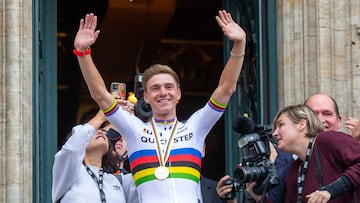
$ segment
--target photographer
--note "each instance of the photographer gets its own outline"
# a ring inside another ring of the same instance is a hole
[[[276,142],[272,137],[271,133],[272,129],[269,125],[255,125],[254,121],[247,117],[240,117],[233,121],[233,128],[240,136],[237,142],[242,154],[242,163],[240,163],[238,168],[235,169],[234,174],[234,178],[232,179],[228,176],[223,177],[217,187],[218,195],[223,199],[235,199],[235,193],[242,191],[252,182],[256,182],[256,186],[254,189],[259,196],[259,202],[262,198],[264,199],[268,190],[275,190],[275,188],[279,187],[279,178],[276,170],[281,170],[284,164],[278,160],[277,166],[273,165],[278,153],[274,146]],[[252,202],[254,201],[246,196],[246,201]]]
[[[283,202],[282,197],[284,196],[285,186],[285,177],[289,167],[293,160],[294,160],[291,154],[282,152],[276,150],[272,144],[269,144],[271,151],[270,160],[274,163],[277,173],[279,177],[279,184],[267,192],[266,196],[270,201],[275,203],[279,203]],[[231,180],[230,176],[226,175],[220,179],[217,185],[216,189],[219,197],[223,198],[232,191],[232,185],[224,185],[225,182]],[[256,182],[246,183],[246,190],[251,193],[251,197],[253,198],[255,202],[260,202],[262,196],[257,194],[253,193],[253,189],[257,184]],[[237,203],[236,198],[231,203]]]
[[[338,131],[340,129],[342,121],[342,117],[340,116],[339,111],[338,105],[335,99],[325,94],[319,93],[311,96],[305,100],[304,104],[308,106],[313,109],[323,125],[325,131],[330,130]],[[278,149],[278,155],[276,151],[272,152],[270,159],[272,159],[271,157],[276,157],[275,161],[275,165],[280,179],[280,184],[268,192],[267,195],[268,199],[275,203],[283,203],[285,194],[285,179],[288,170],[293,161],[297,159],[296,155],[285,153]],[[360,136],[360,133],[356,130],[360,129],[360,122],[356,119],[350,118],[346,121],[345,126],[350,129],[354,138],[358,140]],[[262,196],[253,193],[252,189],[255,184],[251,184],[253,185],[248,185],[247,189],[253,198],[257,200]]]
[[[360,144],[349,135],[335,131],[323,131],[323,125],[318,119],[315,113],[309,107],[301,105],[287,107],[280,111],[275,118],[273,135],[279,140],[278,145],[279,149],[297,155],[299,158],[291,165],[286,178],[286,188],[284,202],[306,202],[311,203],[332,201],[333,202],[357,202],[357,198],[359,194],[360,179],[358,175],[360,166],[360,155],[359,150]],[[252,192],[253,184],[249,184],[247,189]],[[255,198],[258,202],[260,198]]]
[[[299,157],[291,166],[286,177],[286,189],[285,202],[307,202],[311,203],[318,202],[327,202],[331,199],[334,202],[357,202],[356,198],[359,194],[360,179],[358,174],[360,173],[360,144],[349,135],[335,131],[323,131],[324,126],[313,111],[308,107],[301,104],[296,106],[289,106],[279,111],[274,120],[274,130],[273,134],[279,141],[278,149],[295,154]]]
[[[335,99],[328,95],[320,93],[318,93],[309,97],[305,100],[304,105],[309,106],[316,114],[320,120],[324,127],[324,131],[328,131],[331,130],[335,131],[339,131],[342,123],[342,118],[339,112],[339,108],[337,103]],[[279,163],[286,163],[282,166],[282,170],[277,170],[280,178],[280,185],[276,187],[268,192],[268,198],[273,202],[280,203],[284,203],[285,189],[285,179],[288,170],[293,161],[297,159],[296,155],[292,155],[286,154],[282,152],[277,157],[275,163],[278,169]],[[345,122],[345,127],[350,129],[352,134],[351,134],[354,139],[359,140],[360,135],[357,129],[360,129],[360,122],[356,119],[350,118]],[[254,199],[259,199],[259,196],[251,192],[252,186],[249,186],[248,190],[251,195]],[[289,162],[283,162],[283,160],[287,160]],[[290,156],[290,159],[286,158]]]

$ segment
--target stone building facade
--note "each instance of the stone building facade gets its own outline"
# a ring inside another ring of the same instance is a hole
[[[343,120],[349,117],[360,117],[360,47],[360,2],[356,0],[335,1],[329,0],[314,0],[310,1],[286,0],[282,0],[277,2],[277,29],[278,51],[278,84],[279,108],[287,105],[301,103],[309,96],[315,93],[325,93],[334,97],[338,103]]]
[[[32,102],[33,100],[32,89],[32,6],[31,1],[25,1],[16,0],[12,1],[0,1],[0,64],[1,68],[0,81],[1,92],[0,93],[0,134],[1,132],[0,141],[0,202],[32,202],[32,182],[33,178],[32,173],[32,133]]]

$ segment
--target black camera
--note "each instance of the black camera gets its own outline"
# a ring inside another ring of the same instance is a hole
[[[241,117],[233,122],[233,129],[239,133],[238,146],[242,153],[242,160],[238,167],[234,171],[234,180],[229,181],[227,184],[233,184],[233,190],[223,199],[233,199],[235,196],[235,192],[239,192],[243,188],[245,188],[245,183],[256,182],[257,184],[253,190],[257,195],[265,194],[269,190],[279,184],[279,179],[274,164],[269,160],[270,152],[270,142],[276,145],[276,141],[272,137],[271,133],[272,129],[270,125],[255,125],[253,120],[247,117]]]
[[[242,189],[242,185],[232,179],[229,179],[224,182],[224,185],[232,185],[232,189],[231,192],[227,193],[223,198],[220,199],[226,200],[230,200],[235,198],[236,196],[236,192],[240,191]]]
[[[144,121],[148,121],[148,119],[152,116],[152,112],[151,107],[148,103],[146,103],[143,97],[144,89],[142,85],[142,78],[143,74],[141,73],[140,73],[136,75],[134,81],[134,92],[135,96],[138,100],[138,101],[135,105],[135,115],[139,118]]]

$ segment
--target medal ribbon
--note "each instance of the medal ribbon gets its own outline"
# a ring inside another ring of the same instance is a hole
[[[169,158],[170,150],[171,147],[170,147],[173,142],[173,138],[175,133],[177,124],[178,122],[176,118],[175,119],[175,123],[172,130],[170,135],[169,140],[167,143],[166,149],[164,155],[164,157],[162,153],[161,154],[161,150],[160,143],[158,135],[156,131],[156,128],[154,118],[152,118],[151,122],[153,130],[155,136],[155,140],[157,145],[157,149],[159,157],[159,162],[160,166],[165,166],[166,163],[168,158]]]

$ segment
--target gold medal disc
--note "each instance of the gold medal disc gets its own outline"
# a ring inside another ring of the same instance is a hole
[[[155,177],[160,180],[166,179],[169,175],[169,169],[167,167],[163,166],[158,166],[160,167],[157,167],[154,173]]]

